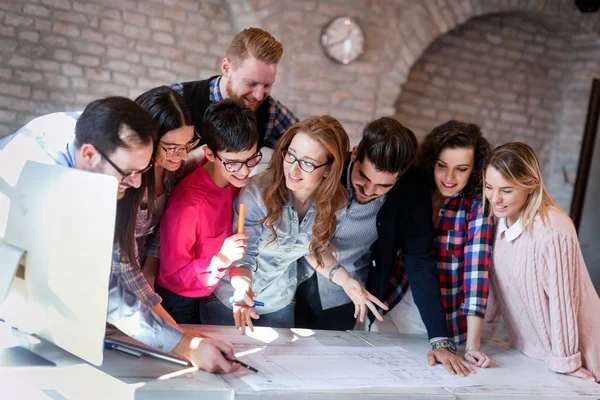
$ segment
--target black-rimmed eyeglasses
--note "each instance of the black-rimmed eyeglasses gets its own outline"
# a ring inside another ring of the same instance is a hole
[[[152,162],[145,168],[141,170],[137,170],[127,173],[126,173],[120,168],[112,161],[100,150],[96,149],[101,156],[122,176],[121,182],[125,182],[133,179],[139,175],[143,174],[152,168]]]
[[[188,153],[198,145],[201,139],[201,135],[194,129],[194,132],[197,139],[193,141],[188,143],[182,147],[174,146],[176,147],[167,147],[163,146],[161,142],[159,142],[160,147],[165,151],[167,159],[168,158],[181,157],[184,151]]]
[[[251,157],[244,161],[228,161],[224,160],[215,152],[215,156],[222,162],[225,168],[229,172],[236,172],[240,170],[244,164],[250,169],[254,167],[259,164],[262,158],[262,153],[259,151],[257,154]]]
[[[285,149],[282,154],[284,161],[290,164],[297,162],[300,168],[307,173],[311,173],[315,170],[331,163],[332,162],[327,162],[323,164],[317,165],[309,161],[299,159],[294,155]]]

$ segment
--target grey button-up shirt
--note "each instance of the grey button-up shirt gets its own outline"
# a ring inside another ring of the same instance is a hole
[[[252,271],[252,286],[256,296],[255,300],[263,302],[265,306],[256,308],[257,314],[265,314],[277,311],[290,304],[294,297],[297,285],[297,260],[308,254],[310,244],[312,240],[312,230],[314,222],[315,204],[311,205],[303,220],[299,221],[298,215],[293,206],[291,192],[288,191],[288,202],[283,208],[280,220],[276,224],[277,239],[273,242],[274,236],[264,223],[259,223],[268,213],[262,199],[262,193],[268,182],[269,176],[267,172],[251,178],[234,203],[235,213],[233,225],[233,233],[237,232],[237,221],[240,202],[246,204],[245,219],[245,233],[249,235],[245,254],[243,258],[233,263],[232,266],[246,268]],[[229,299],[233,294],[233,290],[227,273],[214,293],[222,303],[230,307]]]
[[[365,204],[358,203],[353,195],[351,180],[351,172],[353,163],[349,163],[347,173],[346,187],[350,196],[349,206],[337,212],[337,228],[332,243],[338,250],[334,255],[339,263],[356,279],[364,286],[366,282],[371,264],[371,247],[378,237],[376,222],[377,215],[385,201],[385,195]],[[317,274],[318,286],[320,298],[323,309],[327,309],[346,304],[351,301],[341,286],[331,283],[328,278],[321,274]],[[298,263],[298,285],[311,277],[315,270],[303,257]]]

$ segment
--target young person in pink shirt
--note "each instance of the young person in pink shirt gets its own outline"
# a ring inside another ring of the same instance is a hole
[[[218,324],[217,317],[206,304],[217,300],[212,293],[232,262],[240,259],[244,255],[247,235],[242,233],[232,234],[233,212],[233,202],[242,187],[246,185],[251,170],[260,162],[262,155],[257,149],[258,138],[255,114],[236,100],[227,99],[213,104],[207,109],[203,123],[205,160],[174,188],[161,221],[161,256],[156,283],[156,289],[163,299],[163,306],[177,323]]]
[[[512,346],[529,357],[545,361],[551,370],[592,381],[600,380],[600,340],[597,335],[600,330],[600,300],[594,288],[584,262],[574,226],[567,214],[561,210],[545,189],[539,164],[534,152],[527,144],[518,142],[502,145],[494,150],[484,166],[484,180],[485,194],[497,219],[496,236],[493,252],[493,265],[490,271],[491,290],[486,319],[493,323],[501,313],[507,326]]]

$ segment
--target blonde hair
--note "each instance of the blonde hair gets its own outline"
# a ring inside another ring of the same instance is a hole
[[[539,214],[543,223],[548,223],[549,207],[555,207],[562,211],[558,205],[547,192],[543,180],[539,162],[532,148],[528,145],[522,142],[512,142],[500,146],[494,149],[484,164],[483,173],[485,183],[487,168],[492,167],[497,170],[504,180],[515,187],[527,190],[531,192],[526,201],[521,216],[523,229],[531,228],[535,217]],[[485,195],[482,200],[485,202]]]
[[[250,56],[256,58],[257,60],[266,64],[278,64],[283,54],[283,45],[275,39],[271,34],[259,28],[247,28],[236,35],[227,49],[226,56],[230,61],[235,69],[245,60]]]

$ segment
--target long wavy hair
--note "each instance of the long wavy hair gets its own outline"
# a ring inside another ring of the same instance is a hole
[[[267,209],[267,215],[262,221],[274,235],[274,242],[277,238],[275,226],[281,217],[282,211],[288,200],[288,190],[286,186],[282,152],[287,150],[294,137],[299,133],[303,133],[317,142],[326,150],[330,164],[330,172],[319,184],[315,190],[314,196],[316,204],[315,221],[312,229],[313,239],[309,248],[310,253],[316,260],[319,268],[324,266],[321,253],[331,242],[337,227],[336,212],[347,204],[348,196],[346,190],[340,181],[346,159],[349,152],[349,138],[343,127],[335,118],[328,116],[320,116],[307,119],[291,126],[279,140],[274,150],[271,163],[267,171],[269,184],[262,193],[263,201]]]
[[[562,211],[560,207],[552,198],[548,193],[545,187],[539,162],[532,148],[524,142],[511,142],[500,146],[493,150],[489,157],[484,164],[483,177],[485,183],[485,175],[487,167],[492,167],[498,171],[504,180],[514,187],[529,190],[531,193],[528,197],[522,210],[522,225],[523,229],[529,228],[532,229],[534,219],[539,214],[543,223],[547,223],[549,207],[555,207]]]
[[[482,176],[484,163],[491,151],[491,147],[489,143],[483,136],[480,127],[476,124],[460,122],[455,120],[451,120],[434,128],[424,139],[419,148],[417,155],[416,165],[420,167],[427,172],[431,179],[432,189],[435,185],[434,176],[434,168],[441,152],[447,148],[472,148],[474,151],[474,163],[472,172],[466,185],[462,192],[463,196],[469,199],[476,200],[480,200],[482,196]]]

